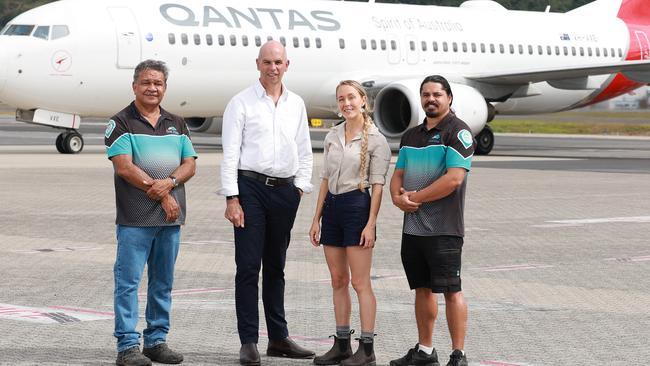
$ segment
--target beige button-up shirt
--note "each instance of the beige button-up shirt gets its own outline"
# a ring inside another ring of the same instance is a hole
[[[330,193],[337,194],[349,192],[359,188],[361,177],[359,172],[361,163],[360,156],[362,140],[362,132],[345,145],[345,122],[332,128],[325,138],[324,145],[324,168],[320,175],[320,179],[328,179],[328,188]],[[385,184],[391,156],[390,148],[385,138],[373,124],[368,133],[368,148],[366,170],[364,182],[365,187],[374,184]]]

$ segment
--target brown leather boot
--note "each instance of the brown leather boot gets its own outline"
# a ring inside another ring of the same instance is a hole
[[[315,357],[313,363],[317,365],[337,365],[343,360],[352,356],[353,355],[351,347],[351,338],[343,339],[339,338],[334,335],[330,335],[334,338],[334,343],[331,349],[323,355]]]
[[[359,342],[359,346],[357,350],[352,357],[346,359],[340,362],[340,366],[376,366],[376,360],[374,352],[374,344],[373,340],[369,340],[358,338]]]

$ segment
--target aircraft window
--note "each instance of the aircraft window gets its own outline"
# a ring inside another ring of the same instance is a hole
[[[472,53],[476,53],[477,52],[477,48],[475,43],[471,43],[471,47]]]
[[[33,25],[29,25],[11,24],[6,30],[3,34],[5,35],[14,36],[29,36],[32,32],[35,26]]]
[[[255,36],[255,44],[258,48],[259,47],[261,46],[261,40],[260,36]]]
[[[443,46],[443,50],[444,52],[448,52],[448,46],[447,42],[443,42],[442,44]]]
[[[438,44],[435,40],[432,45],[433,47],[433,51],[436,52],[438,51]]]
[[[422,51],[427,51],[427,43],[424,41],[422,41],[421,44]]]
[[[183,33],[181,35],[181,42],[183,45],[187,45],[188,43],[188,38],[187,34]]]
[[[552,50],[551,46],[547,46],[547,55],[551,55],[552,54]]]
[[[611,57],[615,57],[616,56],[615,53],[615,49],[613,48],[609,49],[611,50]]]
[[[386,42],[385,40],[381,40],[380,43],[381,50],[386,50]]]
[[[543,55],[543,49],[541,45],[538,45],[538,55]]]
[[[195,45],[200,45],[201,41],[200,35],[198,34],[194,34],[193,38],[194,40]]]
[[[595,53],[597,57],[600,57],[600,49],[596,47],[595,49]]]
[[[322,46],[321,40],[320,38],[316,38],[316,46],[317,48],[321,48]],[[385,42],[384,45],[385,47]]]
[[[532,45],[528,45],[528,52],[531,56],[534,52],[533,47]]]
[[[174,33],[170,33],[169,32],[168,37],[169,44],[174,45],[176,42],[175,35]]]
[[[495,46],[494,44],[490,44],[490,53],[495,53]]]
[[[499,44],[499,50],[501,54],[504,54],[505,52],[505,48],[503,44]]]
[[[361,47],[364,51],[367,47],[367,43],[365,39],[361,39]]]
[[[222,35],[218,35],[218,44],[221,46],[225,45],[225,37]]]
[[[49,38],[49,26],[38,26],[32,35],[33,37],[40,38],[46,40]]]
[[[462,50],[463,52],[467,52],[467,45],[464,41],[461,45],[462,46]]]
[[[281,36],[280,39],[280,43],[284,46],[286,47],[286,41],[285,37]]]
[[[571,48],[572,52],[572,56],[576,56],[577,54],[575,46],[572,46]]]
[[[514,55],[515,51],[514,45],[510,44],[509,47],[509,51],[512,55],[513,53]]]
[[[371,40],[371,48],[372,50],[376,50],[377,49],[377,45],[376,40],[372,39],[374,40]]]
[[[339,38],[339,45],[340,49],[345,49],[345,40],[341,38],[340,40]]]
[[[236,46],[237,44],[237,40],[235,35],[231,35],[230,38],[230,45],[232,46]]]
[[[393,50],[397,50],[397,44],[395,40],[391,40],[391,49]]]
[[[413,41],[409,41],[410,50],[415,51],[416,49],[415,42]]]
[[[271,36],[267,36],[267,41],[269,41],[273,40],[273,37]]]
[[[303,40],[305,49],[310,47],[310,39],[307,37],[306,36]]]
[[[486,51],[485,44],[483,43],[481,43],[480,46],[481,53],[485,53]]]
[[[70,33],[67,25],[53,25],[52,28],[51,39],[53,40],[65,37],[69,35]]]
[[[603,48],[603,56],[606,57],[608,56],[608,52],[607,48]]]
[[[208,34],[207,36],[206,34],[206,44],[210,46],[213,44],[213,40],[212,35]]]
[[[293,37],[293,47],[295,48],[299,48],[300,45],[298,37]]]
[[[523,45],[519,44],[518,46],[518,50],[519,54],[524,54],[524,50]]]
[[[246,47],[249,45],[249,41],[248,36],[244,35],[242,37],[242,45]]]
[[[568,56],[569,52],[568,51],[568,47],[566,46],[563,47],[563,52],[565,56]]]
[[[623,57],[622,50],[620,47],[618,50],[618,55],[619,57]]]
[[[559,56],[560,54],[560,48],[559,46],[555,46],[555,54]]]
[[[587,47],[587,52],[589,57],[590,56],[591,58],[592,54],[592,50],[591,47]]]
[[[454,52],[458,52],[458,44],[456,42],[452,42],[452,48]]]
[[[580,56],[584,56],[585,55],[584,50],[584,48],[582,47],[579,48]]]

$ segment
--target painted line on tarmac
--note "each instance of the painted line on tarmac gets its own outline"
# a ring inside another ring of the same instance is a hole
[[[516,265],[507,265],[488,267],[476,268],[472,268],[472,270],[477,270],[487,272],[498,272],[507,271],[526,270],[533,269],[550,268],[554,266],[550,265],[529,264],[520,264]]]
[[[650,256],[638,256],[634,257],[609,258],[604,259],[608,261],[613,261],[626,263],[631,262],[643,262],[650,261]]]
[[[103,249],[100,247],[64,247],[60,248],[45,248],[25,250],[12,250],[11,252],[15,253],[32,254],[44,253],[59,252],[64,252],[87,251],[98,250]]]
[[[81,309],[64,307],[49,307],[43,308],[22,306],[7,304],[0,304],[0,319],[6,319],[30,322],[44,324],[66,324],[86,321],[105,320],[113,319],[113,313],[101,312],[85,309]]]
[[[483,365],[500,366],[532,366],[531,364],[523,363],[513,363],[509,362],[493,361],[484,361],[479,363],[479,365]]]
[[[561,220],[557,220],[547,221],[545,222],[552,223],[562,224],[577,225],[594,224],[609,223],[650,223],[650,216],[635,216],[633,217],[618,217],[604,218],[582,219]]]
[[[181,244],[200,245],[221,244],[234,244],[234,241],[220,240],[200,240],[198,241],[185,241],[181,242]]]

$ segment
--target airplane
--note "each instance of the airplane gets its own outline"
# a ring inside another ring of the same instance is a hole
[[[258,73],[254,64],[260,45],[273,38],[287,46],[290,66],[285,78],[286,86],[303,97],[312,121],[336,117],[335,86],[343,79],[359,80],[369,92],[375,125],[389,138],[398,138],[407,129],[420,123],[424,117],[419,98],[419,84],[426,75],[441,74],[451,82],[454,111],[469,125],[477,141],[476,154],[489,154],[495,142],[489,123],[496,114],[526,114],[562,111],[590,105],[628,92],[650,82],[650,0],[597,0],[565,13],[512,11],[491,0],[469,0],[456,7],[311,0],[290,0],[271,2],[260,0],[146,0],[62,0],[29,10],[10,21],[0,32],[0,100],[16,108],[16,120],[63,129],[55,141],[59,153],[79,153],[85,145],[78,129],[84,116],[109,117],[133,100],[131,85],[134,66],[144,59],[163,59],[170,68],[169,86],[163,107],[186,118],[191,131],[220,133],[223,109],[232,96],[256,80]]]

